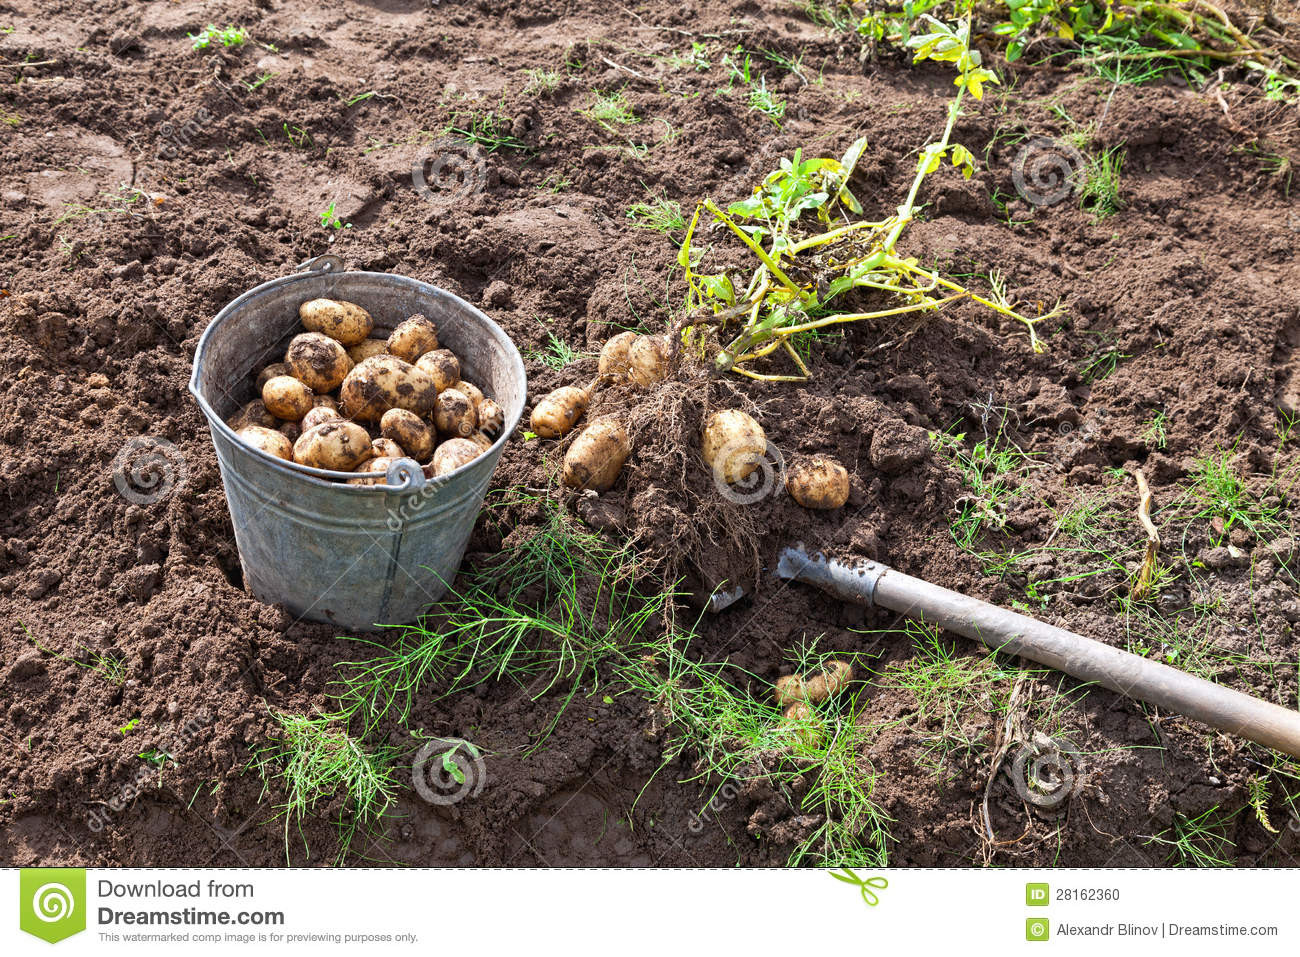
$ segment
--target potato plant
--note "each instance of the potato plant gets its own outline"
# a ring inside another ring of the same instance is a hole
[[[933,311],[966,297],[1027,326],[1034,351],[1043,351],[1034,327],[1062,310],[1060,305],[1045,315],[1026,315],[996,296],[982,296],[933,271],[898,250],[898,242],[915,215],[922,183],[947,160],[968,179],[974,171],[974,158],[968,149],[951,141],[966,93],[980,100],[984,86],[998,78],[981,64],[980,54],[970,46],[970,19],[955,29],[927,15],[931,32],[909,38],[915,61],[932,60],[954,63],[958,73],[942,136],[922,149],[912,187],[894,214],[880,221],[861,220],[863,208],[850,189],[850,179],[867,145],[864,138],[854,142],[841,159],[804,159],[800,150],[761,182],[751,197],[723,209],[708,197],[698,204],[677,257],[688,284],[687,312],[725,328],[739,326],[714,360],[716,368],[767,381],[805,381],[810,373],[789,340],[795,335],[843,323]],[[708,252],[697,255],[692,244],[704,213],[731,232],[754,256],[758,264],[747,277],[736,276],[731,269],[709,272],[703,264]],[[754,372],[748,365],[780,350],[795,364],[799,374],[775,375]],[[842,298],[855,289],[888,297],[883,307],[863,310],[841,308]]]

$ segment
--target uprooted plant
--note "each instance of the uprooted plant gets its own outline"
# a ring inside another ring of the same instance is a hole
[[[909,39],[915,61],[932,60],[954,63],[959,73],[942,136],[921,150],[915,176],[906,198],[894,214],[881,221],[855,220],[864,210],[850,189],[850,179],[867,146],[865,138],[856,139],[841,159],[804,159],[800,150],[762,181],[750,198],[730,205],[725,211],[709,198],[698,204],[677,257],[687,281],[687,313],[727,326],[738,321],[740,328],[713,360],[717,369],[767,381],[803,381],[810,375],[791,338],[843,323],[930,312],[966,297],[1027,326],[1034,351],[1043,351],[1035,327],[1045,319],[1061,314],[1061,304],[1044,314],[1027,316],[995,291],[984,297],[925,267],[896,248],[905,230],[916,216],[922,183],[947,160],[968,179],[975,171],[972,152],[951,140],[966,93],[980,100],[984,84],[998,82],[970,44],[970,18],[955,29],[927,15],[932,31]],[[692,245],[703,212],[736,236],[759,262],[746,280],[727,267],[712,273],[702,266],[711,249],[698,254]],[[799,370],[799,375],[769,375],[745,366],[782,349]],[[841,303],[852,289],[884,296],[890,301],[882,307],[867,310],[841,309]]]

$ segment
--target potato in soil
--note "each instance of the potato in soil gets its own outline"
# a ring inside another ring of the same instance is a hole
[[[272,377],[262,388],[262,400],[267,409],[280,420],[299,421],[314,408],[313,402],[314,394],[310,388],[297,378],[287,375]]]
[[[628,331],[617,334],[608,340],[601,349],[598,362],[598,372],[603,375],[626,375],[629,371],[629,350],[631,345],[638,337],[637,333]]]
[[[304,328],[312,332],[321,333],[347,346],[354,346],[363,341],[369,336],[374,326],[373,319],[365,309],[354,303],[323,298],[319,298],[302,303],[299,308],[299,316]]]
[[[614,484],[630,452],[630,443],[627,431],[617,419],[605,418],[592,422],[576,437],[565,455],[563,469],[563,481],[568,487],[576,489],[589,489],[599,492],[608,491]]]
[[[294,444],[293,459],[296,463],[316,468],[338,471],[352,471],[361,463],[372,457],[373,451],[369,434],[364,427],[354,422],[338,419],[323,423],[305,431]]]
[[[793,499],[800,505],[808,509],[828,510],[840,508],[847,502],[850,490],[848,471],[839,462],[821,456],[796,462],[789,470],[786,483],[787,489]]]
[[[380,421],[380,428],[384,439],[391,441],[407,452],[413,458],[422,462],[430,458],[434,449],[434,436],[428,424],[416,414],[407,410],[395,408],[385,412]]]
[[[478,430],[478,422],[476,410],[470,398],[458,389],[448,389],[438,395],[434,403],[433,417],[439,436],[458,438],[467,438]]]
[[[452,438],[440,444],[434,454],[431,465],[432,475],[437,476],[444,475],[472,461],[481,454],[481,450],[477,444],[469,439],[463,438]]]
[[[290,342],[284,360],[292,376],[301,381],[318,394],[328,393],[338,387],[353,368],[353,364],[343,346],[337,341],[323,334],[309,332],[297,335]]]
[[[280,431],[255,425],[246,425],[237,432],[238,437],[249,446],[259,449],[269,454],[285,460],[293,460],[293,445],[289,438]]]
[[[460,379],[461,370],[458,358],[448,349],[437,349],[420,356],[416,361],[415,365],[430,376],[439,392],[453,387]]]
[[[543,438],[558,438],[568,433],[586,410],[590,396],[587,390],[574,386],[564,386],[553,391],[541,399],[534,408],[530,418],[531,430]]]
[[[711,415],[706,424],[702,439],[702,455],[706,464],[727,484],[733,484],[747,478],[758,466],[766,450],[766,436],[759,424],[750,415],[738,410],[721,410]]]
[[[387,341],[388,352],[409,363],[414,363],[424,354],[438,349],[439,345],[435,323],[418,313],[401,322],[394,328]]]
[[[343,381],[339,397],[340,410],[346,417],[363,421],[379,421],[384,413],[393,408],[402,408],[422,416],[431,412],[438,391],[428,375],[416,367],[392,355],[385,354],[370,357],[354,368]]]
[[[640,386],[645,387],[666,379],[670,371],[670,349],[667,337],[659,335],[640,335],[630,344],[628,352],[629,373],[633,382]]]
[[[805,700],[807,695],[802,675],[796,674],[781,677],[775,682],[774,693],[778,705],[783,707],[797,701]]]
[[[820,702],[837,695],[846,688],[853,676],[853,669],[849,663],[841,660],[831,660],[826,662],[821,672],[807,679],[805,683],[806,699],[812,702]]]

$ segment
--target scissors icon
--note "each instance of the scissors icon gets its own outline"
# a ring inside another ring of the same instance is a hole
[[[846,867],[841,869],[843,873],[838,873],[832,870],[828,872],[833,878],[858,887],[865,903],[870,906],[876,906],[879,902],[879,897],[871,888],[882,890],[888,888],[888,880],[880,876],[875,876],[868,878],[861,878],[852,870]]]

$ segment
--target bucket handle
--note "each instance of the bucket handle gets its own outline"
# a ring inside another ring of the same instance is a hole
[[[308,259],[299,264],[295,271],[299,273],[306,272],[342,272],[345,268],[343,261],[340,257],[330,254],[323,254]]]

